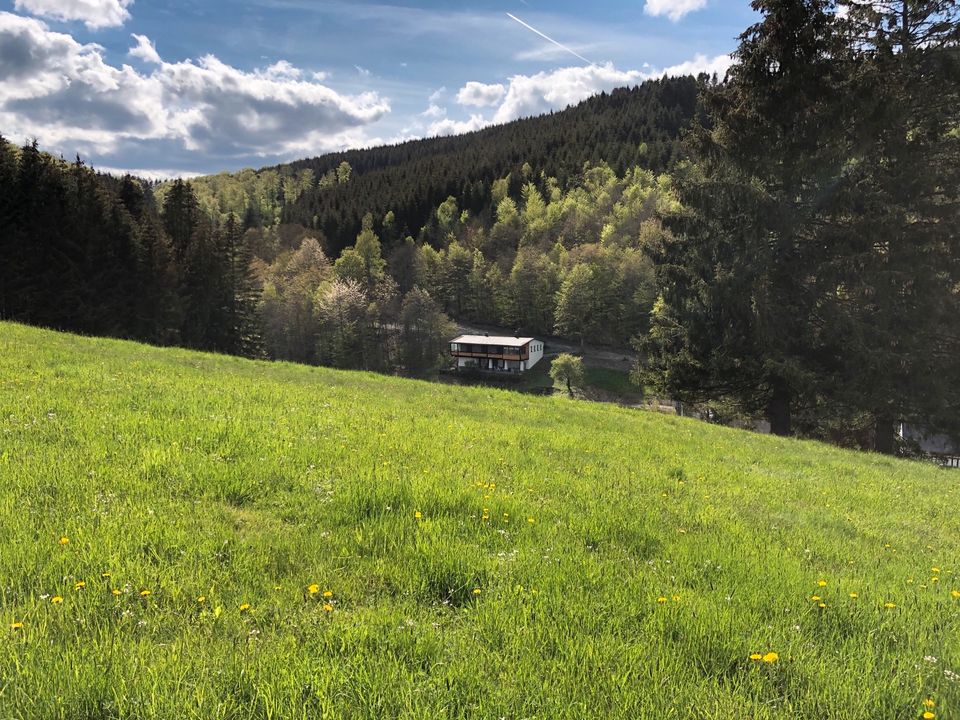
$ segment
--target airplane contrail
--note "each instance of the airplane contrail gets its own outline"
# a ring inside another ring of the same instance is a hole
[[[512,14],[508,12],[506,14],[508,17],[521,25],[549,42],[580,59],[592,66],[596,64],[579,54],[570,48],[553,39]]]

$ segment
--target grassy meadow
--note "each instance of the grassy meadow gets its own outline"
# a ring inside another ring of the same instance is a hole
[[[0,323],[0,719],[453,718],[854,718],[887,720],[960,717],[960,473],[807,443],[761,436],[614,406],[238,359],[66,335]]]

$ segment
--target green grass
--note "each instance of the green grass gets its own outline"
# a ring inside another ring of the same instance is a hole
[[[623,371],[597,367],[585,367],[584,378],[586,386],[599,389],[611,394],[623,397],[638,396],[642,393],[640,387],[631,380],[629,371]]]
[[[960,603],[953,597],[960,555],[958,473],[605,405],[244,360],[68,336],[0,323],[0,718],[237,718],[907,718],[921,718],[923,700],[933,698],[938,719],[960,716]],[[773,664],[749,657],[776,651]]]

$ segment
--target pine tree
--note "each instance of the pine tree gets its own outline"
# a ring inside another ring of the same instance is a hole
[[[892,0],[882,3],[847,2],[846,28],[854,61],[847,83],[847,96],[856,101],[848,123],[849,168],[839,189],[846,211],[832,219],[833,236],[845,244],[845,256],[831,267],[835,283],[844,290],[838,297],[833,332],[843,340],[844,391],[839,398],[848,414],[867,413],[873,418],[875,450],[893,452],[895,425],[904,420],[919,428],[949,430],[960,436],[960,425],[955,410],[960,403],[958,380],[960,347],[960,126],[960,9],[954,0]]]
[[[697,165],[679,169],[679,197],[688,210],[669,219],[676,237],[667,239],[657,253],[660,292],[650,333],[640,347],[651,360],[646,379],[682,401],[700,401],[729,396],[747,411],[765,413],[775,434],[790,434],[794,411],[812,400],[829,381],[835,348],[826,347],[819,333],[819,299],[826,290],[818,284],[818,268],[826,251],[814,230],[844,163],[830,128],[840,127],[838,93],[843,48],[837,36],[835,18],[829,0],[754,0],[762,19],[742,35],[727,81],[706,91],[702,117],[688,143]]]

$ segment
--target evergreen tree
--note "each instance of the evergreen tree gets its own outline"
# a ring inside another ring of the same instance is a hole
[[[690,148],[698,164],[679,172],[679,197],[688,210],[670,219],[676,237],[667,240],[657,253],[660,292],[649,335],[641,347],[651,360],[646,379],[682,401],[703,401],[728,396],[749,412],[764,411],[775,434],[791,433],[793,413],[831,385],[836,351],[821,334],[820,298],[831,290],[822,286],[818,268],[830,251],[816,234],[819,217],[830,210],[832,188],[845,165],[833,129],[841,127],[839,77],[844,53],[829,0],[754,0],[763,19],[743,34],[726,82],[705,93],[704,117],[691,133]]]

